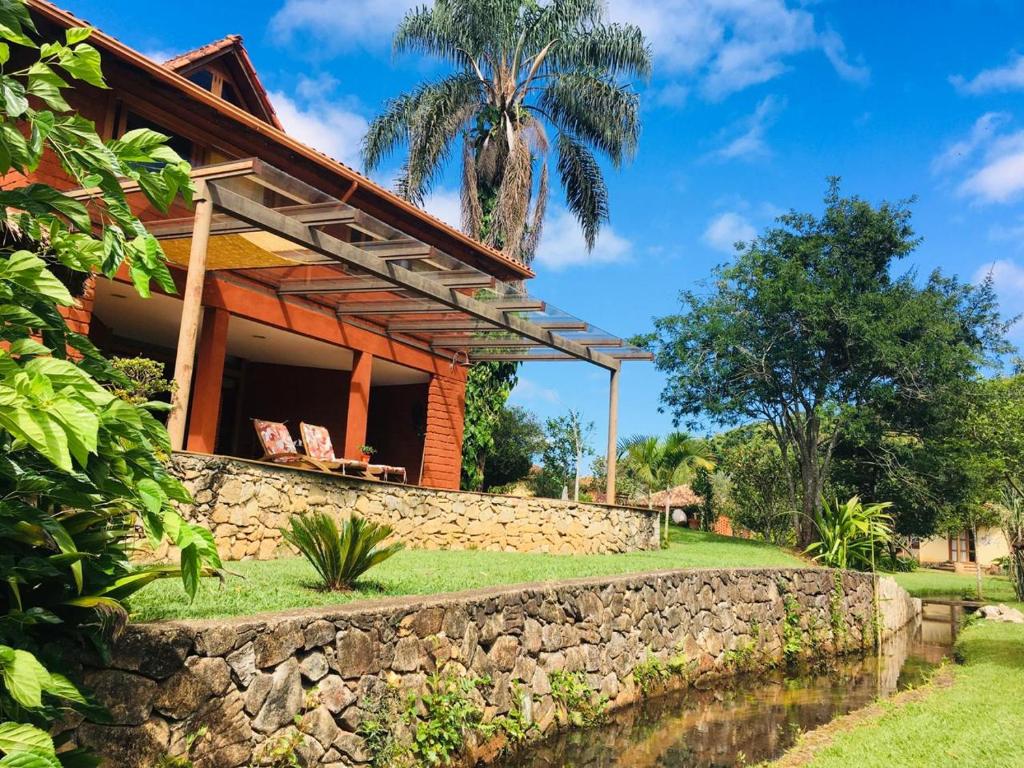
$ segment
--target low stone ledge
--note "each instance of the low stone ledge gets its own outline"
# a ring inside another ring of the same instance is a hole
[[[206,733],[191,746],[190,758],[197,768],[235,768],[248,764],[264,745],[292,732],[298,719],[300,751],[307,766],[335,766],[364,764],[370,758],[358,730],[367,713],[367,702],[386,685],[421,693],[429,674],[438,670],[487,678],[492,682],[479,690],[488,718],[522,707],[543,732],[557,725],[549,676],[558,669],[580,673],[592,689],[607,696],[612,706],[623,706],[639,697],[634,671],[653,656],[664,663],[686,657],[690,683],[730,673],[742,653],[753,666],[775,664],[783,658],[784,634],[798,632],[803,654],[825,657],[868,647],[873,643],[875,592],[871,575],[815,569],[737,569],[672,571],[482,589],[446,595],[401,597],[248,617],[129,626],[117,645],[109,669],[86,671],[86,678],[102,680],[92,688],[116,715],[114,725],[81,724],[73,735],[107,755],[109,765],[152,766],[161,754],[184,755],[189,734]],[[879,602],[878,624],[888,633],[913,620],[913,605],[894,583],[885,587],[888,603]],[[886,611],[885,604],[904,607]]]
[[[568,554],[618,553],[658,549],[658,512],[644,509],[537,498],[524,498],[437,489],[359,479],[248,460],[178,452],[172,458],[172,471],[184,482],[195,502],[181,509],[190,520],[204,524],[212,531],[223,559],[271,559],[286,551],[280,531],[292,515],[317,510],[345,519],[354,512],[370,520],[393,526],[397,538],[413,549],[467,549]]]

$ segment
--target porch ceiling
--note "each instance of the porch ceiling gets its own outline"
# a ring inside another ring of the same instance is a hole
[[[205,268],[231,271],[276,292],[285,300],[309,301],[374,332],[463,361],[504,360],[584,360],[615,371],[623,360],[650,360],[652,355],[586,322],[526,294],[523,286],[504,283],[423,243],[361,211],[258,160],[252,159],[196,168],[193,175],[205,187],[214,208]],[[188,265],[193,217],[155,222],[149,228],[161,240],[170,262]],[[79,190],[74,196],[91,197],[92,190]]]

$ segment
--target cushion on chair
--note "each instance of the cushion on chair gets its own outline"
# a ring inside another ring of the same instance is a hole
[[[293,439],[287,427],[284,423],[255,419],[254,426],[265,455],[296,453],[296,447]]]
[[[300,432],[306,454],[314,458],[327,461],[332,461],[336,460],[330,435],[329,430],[322,426],[308,424],[300,421]]]

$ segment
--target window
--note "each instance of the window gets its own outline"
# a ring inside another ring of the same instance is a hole
[[[224,81],[221,88],[221,98],[230,103],[236,106],[242,107],[243,106],[234,87],[231,83]]]
[[[975,562],[976,555],[975,550],[975,542],[973,534],[968,531],[962,531],[955,534],[949,534],[948,538],[949,548],[949,558],[951,562]]]
[[[192,82],[207,90],[212,90],[213,80],[213,75],[209,69],[200,69],[188,75],[188,79]]]

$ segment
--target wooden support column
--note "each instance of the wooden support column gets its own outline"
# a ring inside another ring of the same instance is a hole
[[[366,442],[367,424],[370,395],[373,354],[356,351],[353,355],[353,363],[349,391],[344,446],[344,457],[350,459],[358,459],[360,455],[359,448]]]
[[[617,440],[619,381],[620,370],[612,369],[610,375],[608,433],[606,466],[607,471],[606,504],[616,504]]]
[[[172,405],[167,424],[172,450],[180,450],[184,444],[185,428],[189,405],[197,338],[202,315],[202,296],[206,271],[207,252],[213,208],[205,181],[201,180],[196,183],[194,198],[195,213],[181,316],[174,371],[175,390],[172,396]]]
[[[188,426],[187,450],[200,453],[214,453],[216,445],[230,315],[226,310],[216,307],[206,307],[200,337],[196,364],[195,389]]]

